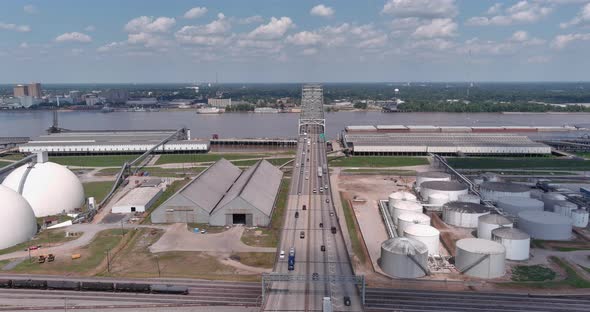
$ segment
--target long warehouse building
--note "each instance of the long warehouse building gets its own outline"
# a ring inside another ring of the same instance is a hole
[[[430,153],[445,155],[538,155],[551,154],[551,147],[544,144],[535,142],[523,135],[470,133],[370,133],[356,134],[342,133],[343,144],[355,155],[423,155]]]
[[[254,165],[243,171],[225,159],[221,159],[204,171],[160,206],[151,214],[152,223],[208,223],[214,226],[221,226],[239,224],[244,224],[248,226],[267,226],[270,222],[281,182],[283,173],[266,160],[259,161]]]

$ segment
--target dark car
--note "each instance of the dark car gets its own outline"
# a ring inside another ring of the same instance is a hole
[[[305,238],[305,233],[306,232],[302,231],[300,233],[300,238],[303,239]]]
[[[319,274],[316,272],[315,271],[312,275],[312,280],[316,281],[319,280]]]
[[[295,213],[295,218],[298,218],[299,217],[299,213],[297,210]]]

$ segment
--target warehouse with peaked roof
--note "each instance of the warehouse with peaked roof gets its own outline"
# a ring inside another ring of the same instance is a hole
[[[217,226],[244,224],[248,226],[265,226],[269,224],[282,178],[282,172],[265,160],[258,161],[255,165],[243,171],[225,159],[221,159],[204,171],[160,206],[151,214],[152,223],[207,223]]]

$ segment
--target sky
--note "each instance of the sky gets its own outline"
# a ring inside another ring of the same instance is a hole
[[[0,5],[0,83],[90,83],[213,82],[268,82],[507,81],[588,81],[590,69],[590,0],[325,0],[321,1],[295,0],[93,0],[1,0]]]

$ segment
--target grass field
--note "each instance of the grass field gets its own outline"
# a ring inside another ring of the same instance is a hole
[[[144,219],[142,223],[147,223],[151,222],[151,212],[153,211],[184,186],[191,180],[189,179],[182,179],[184,180],[179,180],[172,182],[162,194],[146,212],[148,214],[150,214],[150,217]]]
[[[10,164],[12,163],[10,162],[0,160],[0,168],[1,168]]]
[[[275,253],[261,252],[241,252],[233,255],[238,257],[240,263],[250,266],[254,267],[267,268],[273,268],[275,259]]]
[[[353,174],[376,175],[385,175],[406,176],[414,176],[416,175],[416,171],[412,170],[404,170],[384,169],[345,169],[340,172],[344,173]]]
[[[557,257],[552,256],[548,258],[565,272],[565,278],[562,280],[552,280],[524,282],[514,282],[503,284],[498,284],[513,288],[513,287],[520,288],[524,287],[527,288],[548,289],[563,288],[590,288],[590,281],[585,279],[575,271],[576,270],[563,260]],[[540,274],[534,274],[531,276],[539,278],[544,275],[549,276],[548,272],[542,274],[538,272]]]
[[[567,159],[544,158],[538,157],[540,158],[447,158],[447,162],[456,169],[523,169],[527,168],[534,169],[555,169],[578,170],[590,170],[590,161],[586,161]]]
[[[429,163],[427,158],[421,157],[406,157],[384,156],[354,156],[350,157],[333,159],[329,161],[331,166],[336,167],[398,167],[422,165],[426,165]]]
[[[341,192],[340,197],[342,203],[344,214],[345,219],[348,231],[350,236],[352,248],[354,253],[363,265],[366,261],[366,257],[361,244],[361,239],[357,230],[354,219],[355,217],[352,208],[349,203],[345,198]]]
[[[98,203],[103,200],[105,196],[106,196],[113,186],[114,181],[102,181],[100,182],[88,182],[83,184],[85,195],[87,197],[94,197],[97,204]]]
[[[109,155],[107,156],[52,156],[48,159],[52,162],[68,166],[89,167],[112,167],[121,166],[127,161],[133,160],[140,155]]]
[[[65,242],[75,239],[76,237],[65,237],[65,231],[61,229],[54,229],[52,230],[46,230],[37,234],[32,240],[1,250],[0,249],[0,254],[6,254],[14,252],[23,250],[28,247],[33,245],[52,246],[58,245]]]
[[[574,153],[577,155],[581,157],[583,157],[590,160],[590,152],[577,152],[579,153]]]
[[[161,155],[156,163],[157,165],[173,163],[183,163],[206,162],[214,162],[222,158],[229,160],[245,159],[256,158],[262,158],[267,157],[273,154],[252,153],[254,154],[240,153],[230,153],[216,154],[208,153],[206,154],[167,154]]]
[[[547,281],[555,279],[556,273],[552,270],[548,268],[538,265],[527,266],[523,265],[519,265],[512,269],[512,274],[511,279],[514,281],[539,281]]]

